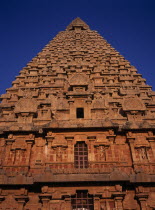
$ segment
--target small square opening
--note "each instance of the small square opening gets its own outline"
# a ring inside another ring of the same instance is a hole
[[[77,108],[76,111],[76,117],[79,118],[84,118],[84,108]]]

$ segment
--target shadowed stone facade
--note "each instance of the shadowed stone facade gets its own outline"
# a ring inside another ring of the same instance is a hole
[[[77,17],[65,30],[61,32],[34,58],[21,71],[5,94],[1,95],[0,114],[0,210],[89,210],[155,210],[155,94],[136,69],[95,31],[91,30],[88,25]]]

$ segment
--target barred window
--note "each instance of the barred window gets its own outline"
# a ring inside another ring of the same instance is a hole
[[[88,194],[88,191],[84,190],[85,191],[77,191],[75,195],[73,196],[72,196],[71,200],[72,210],[94,210],[94,207],[93,196]]]
[[[88,168],[88,151],[87,144],[84,142],[77,142],[74,147],[74,164],[75,168]]]

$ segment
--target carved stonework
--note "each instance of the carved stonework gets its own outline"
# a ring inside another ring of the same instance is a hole
[[[45,161],[45,158],[47,154],[46,155],[47,149],[47,147],[45,145],[46,143],[44,139],[39,138],[37,139],[36,137],[35,142],[35,143],[32,148],[31,159],[31,163],[36,165],[37,166],[43,166]]]
[[[149,207],[154,209],[155,207],[155,192],[151,192],[147,201],[147,204]]]
[[[76,74],[72,76],[69,81],[70,85],[75,86],[83,86],[88,85],[89,81],[88,75],[87,77],[85,74]]]
[[[88,25],[79,18],[75,18],[65,30],[61,32],[51,41],[22,69],[10,88],[7,89],[5,94],[1,95],[0,112],[0,210],[69,210],[73,209],[116,210],[146,210],[155,209],[155,106],[155,93],[133,66],[102,37],[95,31],[90,29]]]
[[[129,210],[133,209],[131,210],[138,209],[138,205],[137,202],[134,197],[135,197],[135,195],[132,191],[131,193],[129,192],[128,194],[128,191],[123,201],[123,208],[126,210],[127,210],[131,209]]]
[[[100,207],[101,210],[107,210],[107,209],[111,210],[115,209],[115,204],[113,199],[113,201],[109,199],[103,202],[101,202]]]
[[[6,200],[2,201],[2,203],[0,205],[0,209],[3,210],[8,210],[6,209],[11,210],[18,210],[19,208],[19,204],[18,203],[12,195],[8,195],[5,199]]]
[[[126,111],[144,111],[146,109],[144,103],[139,98],[129,97],[130,98],[125,98],[123,102],[123,110]]]
[[[60,201],[53,201],[55,200],[49,202],[49,208],[52,210],[60,210],[65,209],[65,205]]]
[[[64,99],[62,95],[58,95],[58,97],[56,107],[57,110],[68,110],[69,109],[69,105],[67,101],[65,100]]]
[[[26,204],[24,208],[24,210],[28,210],[26,209],[33,210],[41,210],[42,208],[42,204],[40,203],[38,195],[37,195],[33,194],[35,195],[30,195],[29,198],[29,200]]]
[[[15,107],[15,113],[35,113],[37,110],[37,101],[34,99],[23,98],[19,100]]]
[[[96,154],[97,152],[97,160],[102,161],[106,161],[106,150],[109,148],[106,146],[102,146],[104,145],[96,147],[97,151]]]

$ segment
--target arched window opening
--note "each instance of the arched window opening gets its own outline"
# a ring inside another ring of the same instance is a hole
[[[84,142],[77,142],[74,147],[74,164],[75,168],[88,168],[88,148],[86,143]]]

